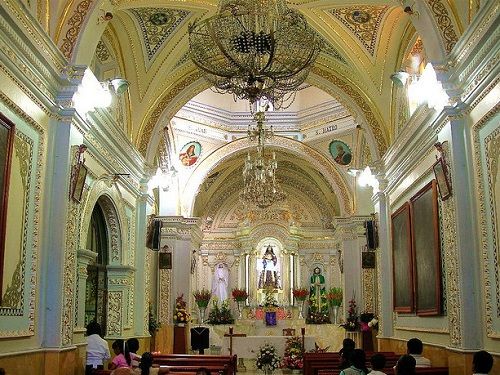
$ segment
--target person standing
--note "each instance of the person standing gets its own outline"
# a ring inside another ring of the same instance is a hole
[[[101,336],[102,334],[100,325],[95,321],[91,321],[87,326],[86,338],[87,346],[86,366],[85,375],[91,375],[94,369],[104,369],[103,362],[111,358],[109,349],[108,344]]]

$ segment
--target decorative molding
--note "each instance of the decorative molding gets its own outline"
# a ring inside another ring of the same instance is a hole
[[[114,337],[119,337],[122,335],[123,327],[123,316],[122,312],[123,306],[123,291],[108,291],[108,303],[107,324],[107,328],[106,330],[107,336]]]
[[[445,49],[448,54],[450,53],[455,45],[458,41],[458,37],[451,19],[449,16],[446,6],[442,4],[441,0],[426,0],[429,6],[433,13],[435,21],[441,33],[442,40],[443,40]]]
[[[500,110],[500,104],[496,104],[493,108],[484,115],[473,127],[473,136],[474,160],[479,211],[479,231],[481,239],[481,254],[484,274],[482,278],[483,282],[485,313],[485,322],[487,335],[492,338],[499,337],[500,333],[494,327],[493,319],[498,319],[500,312],[500,295],[499,264],[498,233],[496,233],[496,216],[493,189],[495,185],[493,181],[498,177],[493,170],[495,163],[498,163],[498,155],[496,155],[497,161],[493,161],[492,153],[493,149],[492,145],[496,142],[495,147],[499,148],[498,142],[500,131],[498,127],[483,140],[480,137],[480,131],[497,115]],[[484,170],[482,162],[483,149],[481,143],[484,142],[485,146],[484,152],[485,154],[486,170]],[[485,194],[487,186],[489,194],[486,198]],[[493,295],[494,295],[497,303],[492,303]],[[488,186],[485,185],[485,173]],[[497,148],[494,152],[499,153]],[[493,225],[489,225],[490,221]]]
[[[92,5],[93,0],[83,0],[76,6],[71,17],[68,20],[66,25],[70,27],[66,31],[65,37],[62,39],[62,43],[60,47],[61,51],[65,57],[69,60],[71,59],[74,48],[79,36],[80,30],[82,26],[86,20],[87,14]]]

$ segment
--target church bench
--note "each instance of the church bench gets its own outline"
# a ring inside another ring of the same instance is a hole
[[[195,375],[201,366],[212,374],[227,375],[231,375],[228,365],[224,364],[225,365],[217,365],[213,366],[209,365],[182,366],[160,366],[158,374],[161,375],[171,374],[180,375]],[[112,370],[95,370],[92,375],[111,375]]]
[[[416,375],[448,375],[449,373],[448,367],[432,367],[428,368],[416,368]],[[318,375],[339,375],[341,369],[322,370],[324,369],[318,371]],[[386,375],[395,375],[394,367],[387,367],[382,370]]]
[[[182,366],[195,366],[200,367],[217,366],[222,367],[227,366],[227,370],[229,374],[233,374],[236,372],[237,364],[237,359],[236,355],[231,356],[217,355],[200,355],[178,354],[168,354],[164,355],[153,355],[153,363],[162,366],[173,366],[177,367]]]
[[[323,373],[323,371],[337,371],[341,362],[341,358],[339,354],[335,352],[325,352],[319,353],[313,352],[304,354],[304,375],[319,375],[318,373],[320,370],[322,375],[328,375]],[[393,352],[376,352],[382,354],[386,357],[387,366],[394,366],[400,356],[400,355]],[[367,366],[370,367],[370,358],[375,352],[366,352]]]

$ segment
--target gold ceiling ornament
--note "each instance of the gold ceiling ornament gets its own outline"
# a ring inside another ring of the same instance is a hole
[[[215,91],[221,93],[232,93],[236,98],[247,100],[252,104],[264,98],[272,102],[275,109],[283,108],[283,103],[287,103],[306,78],[323,45],[322,40],[308,24],[304,16],[298,12],[287,7],[285,0],[221,0],[217,14],[207,19],[199,21],[189,26],[190,55],[193,62],[203,73],[205,79],[213,85]]]
[[[251,206],[256,206],[262,209],[283,201],[286,199],[286,195],[282,189],[276,177],[277,163],[275,152],[272,153],[272,157],[266,157],[264,149],[265,141],[273,136],[272,126],[269,130],[264,124],[265,118],[264,112],[257,112],[254,117],[257,124],[253,127],[249,124],[248,135],[249,141],[257,140],[256,155],[252,158],[249,151],[243,169],[243,175],[244,185],[243,190],[240,194],[240,200],[244,203]]]

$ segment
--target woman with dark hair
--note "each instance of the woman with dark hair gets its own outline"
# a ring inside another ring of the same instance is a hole
[[[113,370],[119,368],[131,368],[131,357],[129,352],[128,347],[125,341],[121,339],[118,339],[113,342],[112,346],[115,356],[110,364],[108,364],[108,369]]]
[[[107,343],[101,336],[101,328],[99,324],[95,321],[91,321],[87,326],[86,338],[87,344],[86,366],[86,370],[85,375],[91,375],[94,369],[103,369],[103,361],[104,361],[110,358],[110,353],[109,348]]]
[[[342,370],[339,375],[367,375],[369,371],[368,370],[365,365],[366,361],[365,352],[361,349],[354,349],[350,356],[350,367]]]
[[[355,348],[355,342],[351,339],[346,337],[343,341],[343,346],[339,352],[340,358],[341,356],[341,362],[339,368],[342,370],[348,368],[350,365],[350,357]]]
[[[159,368],[154,368],[152,367],[153,363],[153,357],[151,353],[149,352],[144,352],[141,357],[141,360],[138,369],[135,369],[135,374],[140,375],[157,375],[159,371]]]

